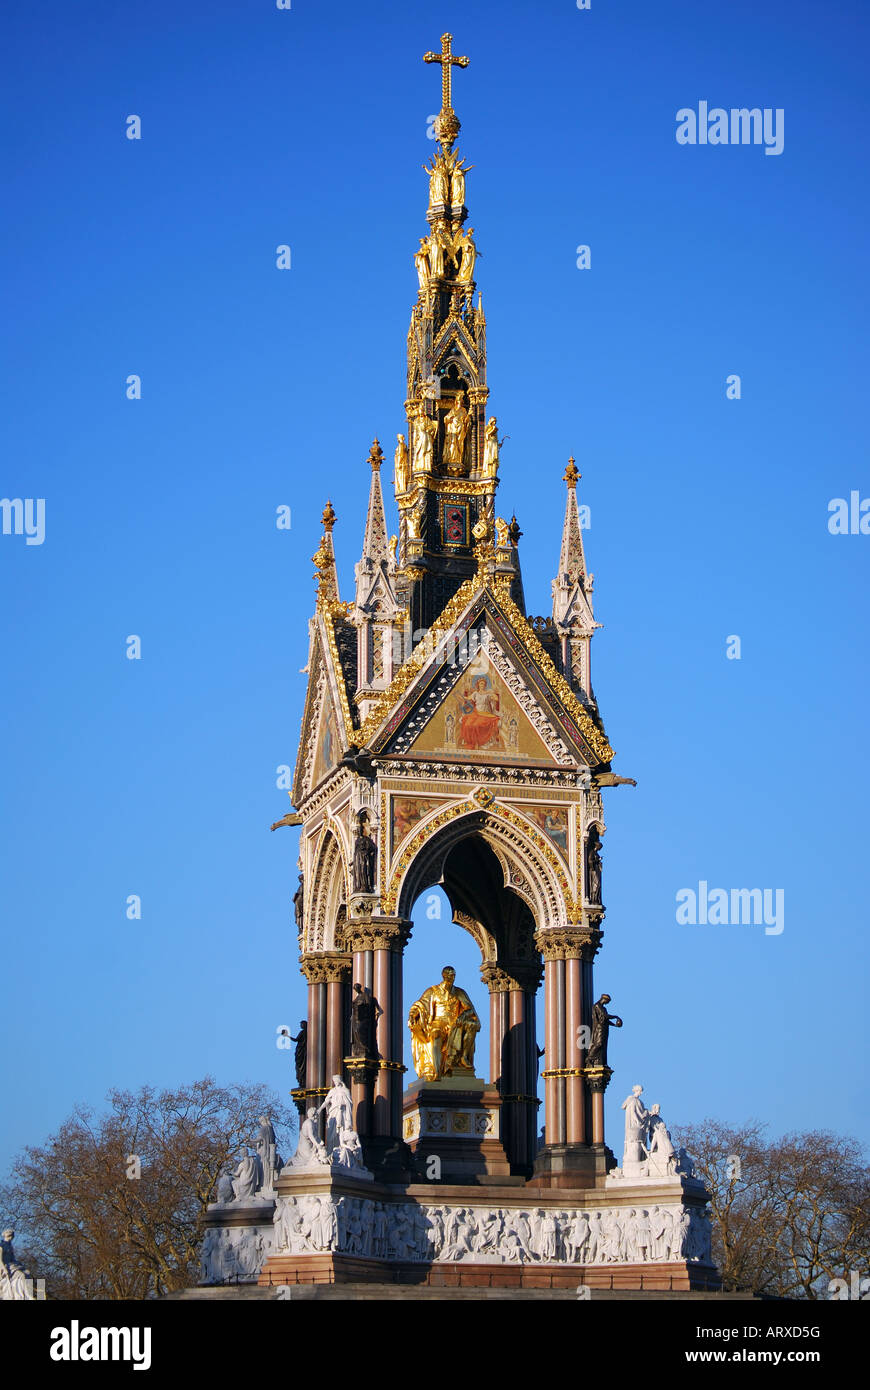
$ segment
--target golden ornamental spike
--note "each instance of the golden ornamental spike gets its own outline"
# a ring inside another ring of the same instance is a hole
[[[574,458],[570,457],[566,470],[563,476],[563,480],[567,483],[569,488],[574,488],[581,476],[576,466]]]
[[[378,471],[383,461],[383,452],[376,437],[371,446],[369,453],[368,460],[373,470]]]
[[[336,520],[336,514],[329,498],[322,514],[322,522],[327,531],[331,533]]]

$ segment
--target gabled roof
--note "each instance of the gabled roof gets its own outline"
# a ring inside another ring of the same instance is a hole
[[[601,725],[583,705],[553,663],[526,619],[509,596],[509,584],[500,578],[477,574],[463,584],[427,635],[408,658],[355,735],[356,743],[374,753],[388,753],[395,736],[409,725],[428,699],[427,710],[438,706],[440,688],[446,696],[454,681],[444,682],[444,669],[455,655],[457,642],[476,624],[485,623],[501,649],[509,655],[523,688],[577,760],[591,767],[607,766],[614,755]],[[500,763],[499,754],[493,751],[492,762]],[[442,687],[435,687],[440,677]]]
[[[347,605],[335,602],[319,603],[317,612],[310,625],[311,634],[308,667],[308,684],[303,710],[300,740],[291,794],[292,802],[296,807],[323,777],[318,775],[318,742],[321,737],[325,708],[330,707],[334,713],[337,747],[330,771],[338,762],[355,738],[347,687],[347,675],[339,655],[336,626],[345,613]]]

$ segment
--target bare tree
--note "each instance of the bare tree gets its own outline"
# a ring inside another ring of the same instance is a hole
[[[865,1270],[870,1262],[870,1174],[860,1145],[853,1139],[815,1131],[767,1141],[763,1124],[753,1121],[736,1128],[708,1118],[700,1124],[679,1128],[679,1141],[696,1159],[696,1170],[710,1191],[714,1258],[721,1271],[725,1289],[742,1289],[773,1297],[817,1299],[827,1297],[830,1279],[848,1277],[850,1270]]]
[[[36,1276],[44,1278],[50,1298],[142,1299],[184,1287],[198,1279],[198,1257],[205,1207],[213,1198],[216,1179],[224,1167],[238,1157],[257,1129],[257,1116],[268,1113],[280,1138],[289,1138],[295,1118],[267,1088],[246,1084],[222,1088],[209,1077],[172,1091],[144,1087],[135,1093],[115,1090],[108,1094],[109,1111],[99,1115],[81,1106],[42,1147],[29,1147],[14,1161],[9,1181],[0,1188],[0,1209],[20,1233],[21,1258]]]

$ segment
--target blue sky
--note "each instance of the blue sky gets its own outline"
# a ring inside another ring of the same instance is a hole
[[[578,458],[598,621],[592,675],[619,771],[639,782],[606,794],[605,938],[596,973],[626,1025],[612,1041],[607,1137],[619,1153],[622,1098],[638,1079],[669,1120],[766,1118],[774,1130],[825,1128],[866,1138],[866,724],[868,536],[828,533],[828,501],[870,491],[866,436],[866,6],[740,1],[721,7],[628,3],[379,4],[242,2],[131,7],[88,1],[6,8],[4,269],[7,273],[1,495],[46,499],[44,544],[0,535],[4,720],[2,878],[7,1072],[0,1161],[57,1127],[77,1100],[99,1103],[109,1086],[172,1085],[204,1074],[292,1085],[290,1058],[273,1041],[305,1008],[289,899],[296,881],[296,832],[267,829],[288,807],[275,770],[296,757],[320,511],[331,495],[344,597],[361,547],[371,437],[390,440],[403,423],[405,331],[416,284],[411,256],[425,230],[427,119],[439,108],[439,73],[419,60],[447,28],[472,64],[454,80],[488,330],[490,402],[506,434],[499,510],[518,513],[528,610],[545,613],[558,557],[567,455]],[[784,149],[677,145],[675,112],[702,102],[784,109]],[[698,885],[784,889],[785,927],[677,925],[675,894]],[[419,916],[406,960],[408,1001],[451,961],[483,1010],[475,947],[459,928]],[[127,635],[141,636],[142,660],[125,659]],[[142,118],[142,140],[124,137],[128,114]],[[142,400],[125,399],[129,374],[141,375]],[[142,920],[124,915],[131,893],[142,895]],[[730,373],[741,375],[742,399],[725,399]],[[292,507],[292,529],[275,529],[279,505]],[[576,268],[577,245],[591,246],[591,270]],[[276,247],[287,243],[293,268],[276,269]],[[741,637],[741,660],[725,658],[730,635]]]

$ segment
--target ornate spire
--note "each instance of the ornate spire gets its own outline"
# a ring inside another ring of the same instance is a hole
[[[371,467],[371,485],[365,529],[361,564],[360,568],[367,568],[370,572],[382,561],[387,560],[387,531],[380,477],[380,468],[383,461],[383,453],[376,437],[370,449],[368,461]]]
[[[404,616],[397,589],[396,538],[388,539],[380,475],[384,454],[376,438],[369,451],[368,462],[371,468],[371,481],[362,557],[355,569],[356,587],[352,620],[357,629],[356,699],[362,719],[366,716],[372,699],[387,686],[401,660],[401,643],[396,643],[395,636]]]
[[[396,453],[396,496],[400,514],[399,562],[412,628],[430,627],[461,584],[477,571],[476,526],[483,520],[489,526],[488,546],[493,532],[501,447],[505,441],[487,407],[485,320],[474,277],[478,254],[473,227],[467,227],[466,178],[470,168],[454,147],[460,124],[452,107],[452,68],[468,66],[468,58],[453,54],[451,34],[442,35],[441,53],[425,53],[425,62],[442,65],[442,106],[434,128],[439,143],[424,168],[428,179],[428,235],[420,239],[414,258],[419,286],[407,340],[408,366],[405,408],[408,424],[407,442]]]
[[[553,620],[560,642],[563,669],[568,679],[587,704],[593,704],[590,671],[590,639],[596,627],[591,604],[592,576],[587,574],[576,494],[577,484],[581,476],[572,456],[563,476],[567,489],[567,494],[558,573],[552,584],[553,604]]]
[[[582,581],[586,568],[576,496],[576,485],[581,476],[576,466],[574,458],[570,457],[563,479],[567,485],[566,511],[564,519],[559,566],[559,580],[565,578],[571,583]]]
[[[324,530],[319,547],[311,559],[317,568],[314,576],[318,583],[317,594],[317,607],[330,602],[339,602],[339,593],[332,530],[336,520],[336,514],[329,499],[322,514]]]

